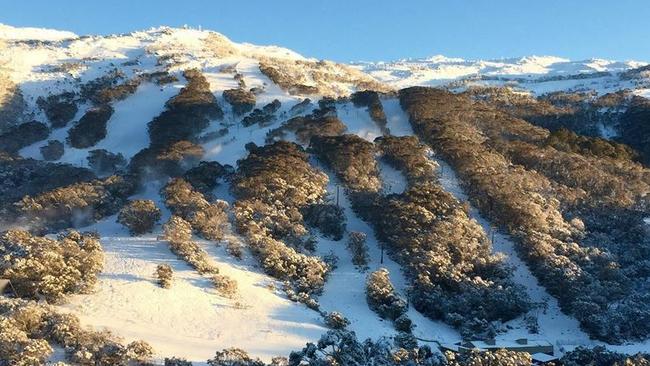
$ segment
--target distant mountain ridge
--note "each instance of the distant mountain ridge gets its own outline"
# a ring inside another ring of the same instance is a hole
[[[640,61],[617,61],[595,58],[577,61],[553,56],[531,56],[490,60],[468,60],[437,55],[432,57],[419,59],[406,59],[388,62],[355,62],[354,65],[378,80],[397,88],[402,88],[415,85],[426,86],[434,86],[454,88],[472,86],[507,86],[540,94],[555,91],[581,91],[594,90],[601,94],[628,88],[635,90],[641,95],[648,93],[649,84],[647,77],[628,77],[630,71],[645,67],[649,63]]]

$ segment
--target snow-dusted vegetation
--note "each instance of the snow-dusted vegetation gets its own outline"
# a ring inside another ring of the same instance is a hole
[[[498,342],[507,348],[527,337],[550,343],[566,365],[647,364],[648,355],[619,355],[650,351],[648,280],[648,197],[650,186],[644,123],[650,105],[638,90],[647,82],[647,71],[638,63],[574,62],[549,57],[477,63],[451,59],[348,65],[306,58],[285,48],[234,43],[216,32],[163,27],[120,35],[80,37],[68,32],[0,27],[0,279],[10,280],[0,301],[0,365],[33,365],[58,362],[85,365],[209,365],[213,366],[434,365],[530,365],[531,354],[509,350],[450,352],[462,341]],[[446,90],[423,88],[394,89],[415,84],[436,84],[444,78]],[[581,79],[597,79],[597,91],[579,90]],[[540,77],[520,79],[526,72]]]

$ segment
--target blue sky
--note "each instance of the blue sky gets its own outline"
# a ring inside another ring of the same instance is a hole
[[[121,33],[160,25],[181,26],[185,24],[219,31],[234,40],[260,44],[277,44],[293,49],[307,56],[343,61],[370,60],[388,60],[412,57],[424,57],[437,54],[474,59],[537,55],[554,55],[576,59],[595,57],[625,60],[630,59],[650,61],[650,1],[644,0],[563,0],[532,1],[528,0],[446,0],[442,1],[374,0],[283,1],[213,0],[128,0],[0,0],[0,22],[16,26],[35,26],[69,30],[81,34],[100,34]]]

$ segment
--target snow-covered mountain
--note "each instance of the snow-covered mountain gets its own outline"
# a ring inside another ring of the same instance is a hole
[[[70,32],[33,28],[17,28],[0,24],[0,143],[13,148],[10,158],[50,166],[71,166],[103,179],[109,174],[97,171],[91,158],[99,149],[123,159],[122,167],[111,172],[131,176],[129,163],[160,146],[154,146],[151,124],[166,115],[169,131],[184,123],[183,115],[168,113],[177,100],[211,104],[220,113],[201,115],[201,126],[189,136],[202,161],[237,167],[237,162],[249,155],[251,143],[261,147],[280,138],[307,147],[312,130],[331,135],[350,134],[372,144],[380,136],[418,136],[395,91],[413,85],[438,86],[458,91],[474,85],[505,86],[539,95],[552,91],[596,91],[599,95],[628,88],[643,96],[650,87],[647,63],[598,60],[572,61],[555,57],[533,57],[488,61],[470,61],[440,56],[419,60],[343,64],[309,58],[286,48],[233,42],[220,33],[204,30],[163,27],[117,35],[81,36]],[[352,232],[366,233],[369,271],[387,267],[396,293],[406,297],[412,289],[412,278],[393,257],[385,254],[373,226],[363,219],[341,187],[345,184],[311,152],[307,163],[326,175],[328,199],[337,205],[348,228],[341,240],[334,240],[313,229],[314,250],[307,253],[319,258],[339,257],[316,299],[321,307],[316,312],[282,292],[283,282],[263,270],[259,259],[249,250],[238,260],[228,251],[231,245],[246,247],[248,238],[235,228],[233,216],[222,241],[194,238],[207,257],[225,275],[238,280],[238,294],[234,299],[218,295],[211,280],[171,252],[167,241],[161,239],[162,225],[172,214],[160,192],[168,176],[144,182],[143,189],[127,198],[153,201],[161,210],[162,219],[150,233],[132,236],[113,213],[78,228],[98,232],[105,256],[104,265],[94,292],[71,295],[66,304],[56,306],[56,310],[77,315],[84,326],[108,330],[128,341],[143,339],[155,347],[157,360],[178,355],[201,365],[218,350],[237,346],[266,361],[302,348],[328,331],[322,315],[342,311],[359,338],[395,337],[400,333],[392,323],[368,307],[365,291],[367,274],[354,265],[346,245]],[[548,340],[562,352],[578,346],[605,344],[591,339],[573,316],[561,312],[559,304],[515,251],[516,239],[502,232],[478,208],[468,203],[454,220],[471,222],[472,242],[481,242],[490,232],[493,243],[485,246],[512,269],[514,282],[537,306],[528,312],[498,325],[497,338],[505,343],[524,336]],[[436,184],[455,208],[471,199],[453,167],[426,147],[427,154],[421,171],[436,169]],[[459,327],[425,315],[410,305],[405,312],[413,323],[413,334],[421,340],[452,344],[462,339]],[[380,195],[401,195],[412,183],[403,173],[383,160],[377,160]],[[169,289],[158,287],[152,274],[160,262],[172,266],[175,284]],[[235,205],[232,183],[224,179],[206,195]],[[630,353],[650,350],[649,341],[608,347]],[[526,132],[535,138],[547,137],[548,131],[531,124]],[[109,110],[107,118],[84,130],[78,126],[96,121],[98,110]],[[76,143],[73,137],[79,131],[92,135],[92,142]],[[364,106],[364,90],[378,91],[371,102]],[[246,101],[232,100],[227,91],[238,91]],[[491,283],[477,276],[470,281],[480,287]],[[412,220],[432,220],[433,215],[425,211]],[[19,130],[19,126],[40,126],[40,132]],[[341,125],[329,130],[330,117],[340,120]],[[535,319],[536,335],[529,334],[530,318]],[[58,348],[50,360],[62,359],[63,349]],[[297,128],[287,122],[303,116]],[[449,255],[447,260],[463,260],[463,255]],[[557,207],[554,196],[545,207]],[[633,165],[634,172],[645,171],[641,165]],[[198,95],[186,96],[196,86]],[[539,190],[537,198],[551,189]]]
[[[446,87],[453,89],[472,86],[504,86],[532,92],[537,95],[559,90],[568,91],[584,91],[595,90],[601,94],[627,88],[634,89],[640,94],[647,93],[646,89],[650,87],[650,82],[647,78],[633,78],[627,73],[631,70],[646,66],[648,62],[634,61],[615,61],[600,59],[593,59],[577,61],[551,56],[532,56],[492,60],[468,60],[437,55],[429,58],[419,59],[407,59],[390,62],[358,62],[353,64],[375,78],[396,88],[402,88],[415,85]]]

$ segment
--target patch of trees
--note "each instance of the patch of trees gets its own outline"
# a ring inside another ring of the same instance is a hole
[[[128,172],[141,178],[148,176],[158,177],[165,176],[177,177],[182,175],[187,169],[192,167],[200,161],[204,154],[204,150],[201,146],[186,140],[180,140],[164,147],[148,147],[143,149],[133,156],[128,166]]]
[[[277,142],[270,145],[259,147],[251,144],[247,146],[249,153],[247,157],[238,161],[238,169],[233,180],[232,188],[237,200],[234,206],[237,230],[245,236],[253,252],[267,273],[277,278],[290,282],[291,290],[298,293],[297,298],[308,298],[310,294],[319,292],[323,287],[329,266],[319,258],[302,253],[312,246],[308,230],[304,225],[304,219],[301,210],[310,204],[325,203],[327,178],[325,174],[310,166],[307,155],[298,145],[286,142]]]
[[[134,193],[135,185],[131,180],[121,176],[111,176],[104,179],[78,183],[59,188],[32,196],[27,195],[15,204],[17,213],[25,224],[29,225],[32,230],[49,231],[63,229],[71,227],[86,225],[107,216],[117,213],[126,201],[127,197]]]
[[[650,333],[650,328],[643,325],[650,314],[645,284],[648,274],[642,270],[637,260],[627,260],[646,250],[647,236],[638,224],[641,219],[625,220],[634,228],[636,245],[629,239],[620,244],[613,240],[618,234],[607,227],[605,221],[625,211],[627,205],[634,205],[632,201],[611,207],[598,201],[606,196],[602,178],[595,161],[586,165],[581,161],[588,158],[548,148],[542,151],[535,147],[534,129],[523,121],[514,119],[497,111],[483,103],[476,103],[464,97],[439,90],[417,87],[400,90],[400,102],[410,116],[415,132],[433,146],[455,169],[476,206],[494,222],[506,228],[516,241],[516,248],[531,270],[550,293],[558,298],[561,308],[578,319],[585,330],[593,337],[610,342],[619,342],[625,339],[645,339]],[[583,209],[590,206],[607,209],[600,213],[595,210],[579,211],[567,196],[579,192],[578,187],[592,196],[577,208]],[[599,159],[612,176],[617,169],[631,176],[644,176],[639,170],[621,168],[619,163],[608,162],[607,158]],[[581,179],[592,170],[591,178],[576,182],[573,188],[567,185],[570,179]],[[509,154],[505,152],[529,142],[528,147]],[[553,174],[558,169],[565,169],[563,174]],[[515,158],[526,166],[513,164]],[[624,187],[613,191],[627,193]],[[628,191],[633,198],[635,187]],[[534,164],[540,171],[530,169]]]
[[[234,172],[234,168],[229,165],[224,166],[217,162],[211,161],[201,161],[197,166],[187,170],[183,176],[184,179],[194,187],[194,189],[209,197],[212,190],[218,186],[219,180],[226,177]]]
[[[210,119],[222,118],[223,113],[210,89],[208,82],[200,71],[196,69],[184,70],[183,76],[187,79],[187,83],[176,96],[166,102],[166,109],[148,124],[151,148],[155,150],[162,149],[176,142],[184,140],[193,141],[198,134],[208,126]]]
[[[347,188],[353,191],[359,191],[378,192],[381,187],[377,164],[375,158],[375,149],[373,144],[355,135],[347,135],[337,136],[315,136],[311,139],[310,148],[321,160],[333,170],[341,181],[344,182]]]
[[[313,114],[306,116],[300,116],[289,119],[280,126],[268,132],[266,138],[267,143],[276,141],[287,138],[287,133],[293,133],[300,144],[307,144],[313,136],[337,136],[343,134],[347,129],[346,125],[341,122],[336,116],[320,116]]]
[[[0,256],[4,259],[0,265],[0,277],[9,279],[16,290],[17,294],[23,297],[33,299],[44,299],[49,302],[60,302],[69,294],[86,293],[91,290],[97,281],[97,276],[103,266],[103,251],[96,234],[70,231],[59,235],[57,239],[35,236],[26,231],[18,230],[4,231],[0,236]]]
[[[472,350],[468,352],[460,353],[456,353],[448,352],[445,354],[447,361],[446,365],[451,366],[497,365],[502,366],[527,366],[533,364],[531,356],[529,353],[523,352],[509,351],[504,349],[486,352],[476,350]]]
[[[126,365],[135,364],[140,365],[149,364],[153,357],[153,348],[144,341],[134,341],[125,346],[119,338],[107,331],[99,332],[85,329],[74,315],[57,313],[52,307],[39,303],[17,299],[1,298],[0,300],[0,359],[8,365],[37,365],[46,364],[53,351],[50,343],[54,344],[65,350],[65,356],[67,361],[73,364],[86,365]]]
[[[385,136],[376,138],[374,142],[381,154],[381,158],[390,165],[404,173],[410,186],[413,185],[437,179],[435,172],[437,166],[432,160],[428,158],[428,149],[414,136]]]
[[[113,108],[108,105],[103,105],[99,107],[89,109],[73,127],[68,132],[67,142],[73,147],[81,149],[91,147],[93,146],[106,137],[107,131],[107,124],[114,111]]]
[[[252,111],[255,106],[256,102],[256,97],[251,91],[241,88],[233,89],[224,90],[222,95],[224,99],[232,106],[233,111],[235,115],[242,115]]]
[[[0,151],[0,206],[5,216],[16,217],[16,213],[13,207],[13,203],[19,200],[24,196],[29,195],[36,195],[57,188],[95,179],[95,175],[90,170],[65,164],[58,164],[23,158],[9,155]]]
[[[545,141],[546,145],[551,146],[558,150],[577,153],[588,156],[595,157],[607,157],[620,160],[626,160],[633,161],[638,158],[637,152],[628,146],[601,138],[588,137],[579,135],[565,128],[561,128],[551,132]]]
[[[90,95],[90,99],[97,105],[105,105],[117,101],[124,100],[135,92],[142,82],[143,78],[141,77],[135,77],[120,84],[104,86]],[[158,82],[163,79],[157,79]]]
[[[650,101],[646,98],[638,96],[634,96],[631,101],[629,107],[621,118],[619,128],[621,135],[620,137],[621,141],[629,145],[637,150],[641,156],[643,161],[646,165],[650,165],[650,125],[648,122],[650,119]]]
[[[507,268],[501,258],[491,254],[491,245],[479,224],[469,218],[464,205],[457,201],[439,185],[433,175],[432,163],[427,162],[426,149],[414,138],[383,137],[378,139],[377,146],[387,161],[404,172],[412,184],[404,194],[382,196],[379,189],[381,184],[377,168],[374,145],[354,135],[335,137],[314,137],[310,148],[329,166],[345,184],[356,212],[374,225],[379,240],[388,244],[389,251],[404,268],[413,286],[410,296],[415,307],[424,314],[434,319],[441,319],[461,329],[465,336],[489,336],[494,329],[490,322],[500,320],[504,321],[512,319],[528,310],[529,302],[524,289],[514,284]]]
[[[366,107],[371,118],[378,126],[384,135],[389,135],[390,131],[387,127],[387,118],[384,112],[382,103],[377,92],[369,90],[361,91],[353,93],[350,98],[353,104],[357,107]]]
[[[2,150],[12,154],[16,153],[21,149],[34,143],[45,139],[49,136],[50,132],[49,128],[44,124],[36,121],[32,121],[11,127],[8,131],[0,135],[0,150]]]
[[[259,67],[261,72],[279,86],[293,95],[314,94],[318,94],[319,90],[318,87],[295,82],[297,81],[291,79],[291,77],[282,72],[280,68],[270,63],[260,62]]]
[[[152,81],[161,86],[173,83],[180,81],[175,75],[171,74],[167,71],[158,71],[142,75],[146,80]]]
[[[227,202],[220,200],[210,203],[203,194],[195,190],[191,184],[181,178],[174,178],[164,187],[161,193],[165,200],[165,205],[170,209],[173,214],[178,216],[189,222],[196,233],[206,239],[211,240],[219,241],[223,238],[224,232],[228,225]]]
[[[281,106],[281,102],[275,98],[273,101],[267,104],[263,107],[261,109],[257,108],[252,111],[249,115],[245,116],[242,120],[242,126],[247,127],[256,124],[260,126],[265,126],[275,119],[275,114]]]
[[[89,101],[96,105],[103,105],[107,104],[112,100],[102,98],[101,96],[104,92],[117,86],[120,81],[121,81],[127,78],[123,71],[117,68],[114,68],[105,74],[99,77],[82,84],[80,88],[80,97],[84,100]]]
[[[124,100],[129,96],[133,94],[144,80],[151,79],[151,75],[138,75],[128,79],[122,70],[116,68],[103,75],[86,83],[81,85],[80,92],[80,96],[82,100],[91,102],[96,106],[102,106],[107,105],[116,101]]]
[[[74,118],[78,110],[75,93],[69,92],[66,92],[54,95],[50,95],[47,97],[39,97],[36,104],[41,108],[50,122],[51,126],[54,128],[58,128],[63,127]]]
[[[460,329],[464,337],[493,337],[495,329],[490,321],[508,321],[526,312],[530,305],[524,288],[514,284],[510,270],[499,256],[493,255],[489,240],[478,223],[469,218],[464,205],[456,200],[434,181],[413,186],[401,195],[390,195],[381,202],[380,213],[373,216],[378,239],[389,244],[389,250],[397,261],[404,267],[412,282],[411,300],[416,309],[429,317],[442,320]]]
[[[638,207],[642,210],[646,209],[647,204],[643,203],[645,197],[650,190],[650,171],[638,164],[625,160],[621,160],[605,157],[598,158],[570,152],[560,151],[554,148],[541,146],[520,141],[505,141],[499,139],[490,144],[498,151],[514,163],[522,165],[527,169],[535,170],[551,180],[556,197],[564,204],[570,207],[597,207],[602,208],[607,205],[627,208]]]
[[[260,71],[284,90],[293,95],[308,95],[313,94],[329,96],[349,95],[349,89],[364,90],[389,91],[390,88],[357,69],[325,60],[316,61],[312,60],[294,60],[270,57],[261,59],[259,63]]]
[[[604,346],[597,346],[593,348],[588,348],[580,346],[573,350],[564,354],[560,361],[562,365],[569,366],[595,365],[610,366],[628,365],[633,366],[644,366],[650,364],[650,355],[641,353],[631,356],[607,350]]]
[[[63,156],[64,152],[64,144],[57,140],[49,140],[47,144],[43,146],[39,149],[44,160],[50,161],[54,161],[59,159]]]
[[[601,108],[593,105],[593,100],[591,96],[583,93],[573,93],[559,92],[549,93],[536,98],[530,95],[518,93],[506,87],[474,87],[463,93],[477,100],[482,101],[497,109],[530,122],[535,125],[554,131],[562,128],[566,128],[581,134],[591,136],[599,136],[598,121],[611,121],[612,117],[600,112]]]
[[[134,200],[128,202],[120,211],[116,221],[127,227],[131,235],[133,236],[151,232],[154,226],[161,218],[161,212],[152,200]]]
[[[343,329],[329,331],[321,337],[317,343],[308,343],[301,351],[294,351],[289,355],[288,366],[297,366],[306,365],[310,366],[331,365],[365,365],[386,366],[407,365],[436,366],[445,364],[444,360],[428,346],[419,347],[411,336],[411,342],[398,342],[398,336],[393,343],[387,338],[381,338],[375,341],[368,339],[364,341],[359,341],[354,332]]]
[[[196,242],[192,241],[192,225],[178,216],[172,216],[169,221],[163,225],[163,239],[169,242],[171,251],[195,269],[201,274],[218,274],[219,270],[215,264],[211,261],[209,256],[206,251],[201,248]]]

